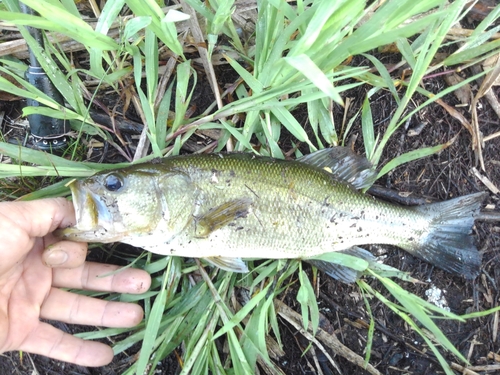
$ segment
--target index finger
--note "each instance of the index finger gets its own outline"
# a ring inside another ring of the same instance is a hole
[[[17,225],[19,229],[25,230],[29,237],[42,237],[60,227],[67,227],[75,224],[75,218],[74,209],[72,203],[63,198],[50,198],[23,202],[19,201],[15,202],[0,202],[0,212],[9,218],[9,220]]]

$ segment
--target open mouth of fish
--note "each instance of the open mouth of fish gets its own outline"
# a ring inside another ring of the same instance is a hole
[[[54,232],[56,236],[67,239],[80,242],[101,242],[103,243],[114,242],[122,240],[125,232],[120,230],[116,231],[116,227],[120,223],[113,223],[113,217],[112,206],[97,194],[96,194],[83,182],[76,180],[72,180],[68,185],[71,191],[76,220],[76,225],[71,227],[60,229]]]
[[[106,208],[106,206],[100,198],[87,189],[82,186],[80,181],[76,180],[70,183],[69,187],[71,191],[75,211],[76,221],[76,229],[83,231],[95,230],[105,221],[109,221],[109,212]]]

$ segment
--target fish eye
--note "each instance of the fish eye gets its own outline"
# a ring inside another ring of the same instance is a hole
[[[105,177],[104,181],[104,185],[107,190],[113,192],[117,191],[122,188],[123,184],[121,177],[115,174],[110,174]]]

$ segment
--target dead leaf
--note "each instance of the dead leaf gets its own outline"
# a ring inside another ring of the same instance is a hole
[[[470,104],[473,96],[471,88],[468,83],[459,87],[453,91],[454,94],[457,98],[462,104]],[[454,73],[444,75],[444,79],[448,86],[453,86],[459,84],[465,80],[457,74],[453,72]]]
[[[453,107],[447,104],[441,99],[437,99],[436,102],[437,103],[443,107],[450,115],[456,119],[473,135],[473,129],[471,123],[457,110]]]
[[[5,91],[0,91],[0,101],[11,101],[18,100],[21,98],[17,96]],[[20,88],[22,88],[22,86],[11,76],[2,72],[0,72],[0,77],[1,77]]]

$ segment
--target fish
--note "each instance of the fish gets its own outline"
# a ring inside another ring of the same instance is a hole
[[[301,259],[309,262],[331,276],[344,282],[353,282],[361,275],[349,266],[321,260],[322,255],[334,252],[341,252],[372,261],[374,256],[360,246],[374,244],[394,245],[446,271],[473,280],[480,272],[481,258],[471,234],[474,221],[486,193],[480,192],[442,202],[406,207],[377,199],[363,191],[375,181],[378,174],[369,161],[345,147],[339,146],[320,150],[295,160],[285,160],[245,153],[196,154],[168,157],[119,169],[103,171],[85,179],[75,180],[69,185],[75,210],[76,225],[62,230],[58,234],[61,238],[83,242],[123,242],[161,255],[202,258],[223,269],[236,272],[248,272],[246,259]]]

